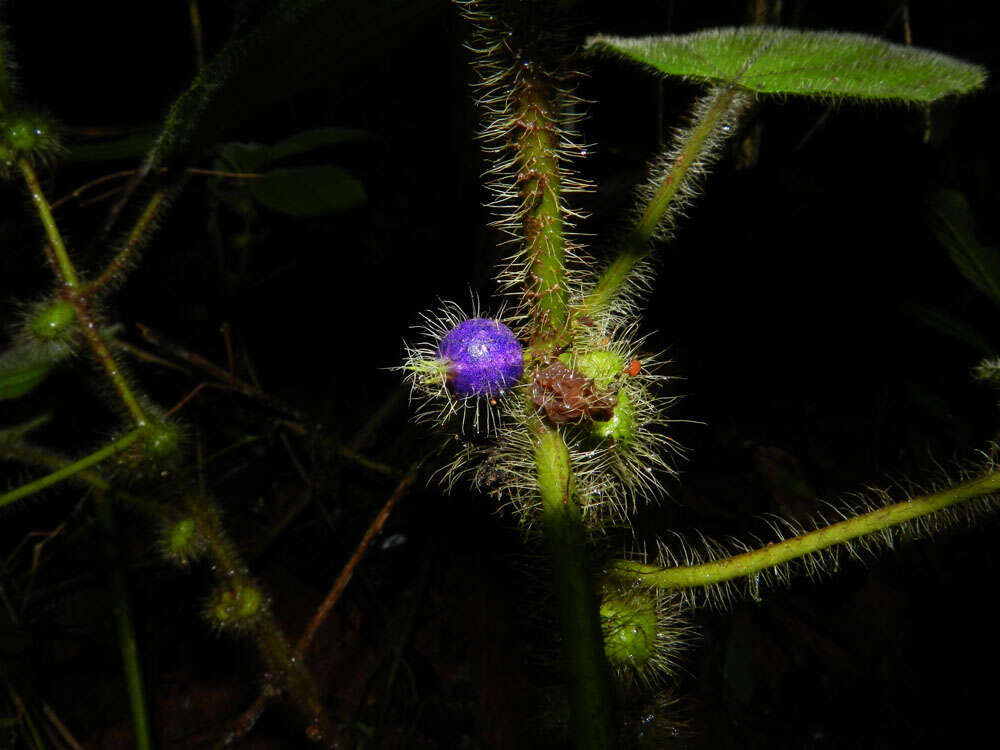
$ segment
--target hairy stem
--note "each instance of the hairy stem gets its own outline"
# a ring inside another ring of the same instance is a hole
[[[557,156],[558,134],[553,108],[553,96],[549,86],[540,78],[528,76],[520,82],[518,88],[517,124],[520,131],[517,138],[517,188],[525,209],[522,221],[525,254],[528,259],[528,277],[526,281],[526,292],[534,325],[534,339],[543,341],[551,338],[565,325],[568,293],[565,283],[565,254],[559,161]]]
[[[76,271],[69,257],[65,244],[51,211],[51,207],[45,196],[33,167],[24,157],[18,160],[18,166],[28,187],[30,196],[35,207],[55,257],[59,273],[65,286],[72,290],[78,289],[79,281]]]
[[[167,514],[165,508],[158,503],[123,491],[115,487],[94,471],[81,469],[72,476],[73,480],[87,485],[100,492],[109,493],[114,500],[120,500],[132,508],[143,513],[152,519],[162,520]],[[3,444],[3,455],[25,463],[42,466],[57,470],[67,467],[71,462],[45,449],[19,442]]]
[[[580,305],[581,312],[588,313],[602,309],[626,286],[636,264],[650,254],[653,239],[662,223],[668,220],[670,214],[690,191],[691,178],[698,174],[724,139],[734,131],[737,119],[745,105],[746,95],[731,85],[712,89],[695,107],[695,122],[688,128],[679,132],[671,146],[664,156],[659,169],[654,168],[654,179],[661,175],[659,183],[648,199],[635,225],[625,238],[621,252],[604,271],[594,287]]]
[[[254,628],[257,644],[268,670],[307,717],[314,732],[320,738],[332,738],[333,732],[319,697],[318,688],[299,654],[292,647],[277,620],[268,608],[264,610]],[[184,499],[187,508],[194,518],[200,533],[207,540],[215,571],[220,580],[230,584],[236,589],[254,586],[248,567],[226,534],[213,504],[206,498],[194,493],[188,493]]]
[[[576,750],[609,750],[615,746],[608,669],[604,651],[586,533],[580,506],[574,492],[574,484],[568,449],[558,430],[544,429],[537,437],[535,446],[538,486],[541,497],[543,527],[553,569],[554,585],[564,639],[571,712],[571,729]]]
[[[147,236],[150,227],[165,203],[166,193],[165,189],[158,189],[150,198],[135,224],[129,233],[119,251],[97,278],[85,285],[83,292],[84,296],[89,296],[107,285],[129,266],[137,250]]]
[[[41,491],[60,482],[73,477],[87,469],[125,450],[143,435],[144,430],[138,429],[132,431],[85,457],[36,480],[8,492],[0,495],[0,507],[4,506]]]
[[[88,298],[81,287],[80,281],[53,216],[50,205],[46,198],[33,168],[27,160],[22,158],[17,162],[44,228],[57,272],[68,291],[66,298],[74,308],[78,322],[96,358],[102,365],[108,377],[136,425],[140,427],[148,425],[148,419],[137,398],[128,384],[89,310]]]
[[[1000,490],[1000,471],[995,471],[973,480],[959,484],[946,490],[883,507],[784,541],[773,543],[759,549],[704,564],[661,569],[656,566],[629,561],[620,563],[616,568],[616,575],[633,580],[637,585],[666,589],[681,589],[713,585],[760,572],[818,551],[928,515],[964,501]]]

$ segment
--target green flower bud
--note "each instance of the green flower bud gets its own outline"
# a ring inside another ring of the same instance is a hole
[[[185,517],[172,523],[166,528],[162,543],[163,552],[167,558],[179,565],[187,565],[201,555],[206,547],[206,541],[198,530],[196,520],[191,517]]]
[[[587,377],[593,379],[596,385],[603,390],[612,387],[621,376],[625,368],[625,360],[618,354],[611,351],[593,351],[576,355],[575,366],[577,370]],[[566,364],[570,364],[570,360],[563,359]],[[564,354],[561,359],[568,355]]]
[[[146,456],[156,462],[167,461],[176,458],[180,450],[183,437],[180,427],[174,423],[163,422],[149,426],[144,443],[144,448]]]
[[[54,152],[58,150],[58,143],[55,137],[53,127],[46,118],[36,113],[28,113],[20,112],[0,119],[0,166],[12,163],[20,156],[38,157],[43,161]]]
[[[64,301],[57,301],[42,309],[29,323],[29,327],[32,333],[39,339],[46,341],[52,341],[61,338],[71,327],[75,318],[75,311],[72,305]]]

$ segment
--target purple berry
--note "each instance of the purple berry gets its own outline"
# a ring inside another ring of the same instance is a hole
[[[438,356],[446,362],[448,383],[454,393],[461,396],[491,396],[508,389],[518,381],[523,371],[523,356],[521,346],[512,331],[499,321],[485,318],[473,318],[464,321],[453,328],[443,337],[438,348]]]

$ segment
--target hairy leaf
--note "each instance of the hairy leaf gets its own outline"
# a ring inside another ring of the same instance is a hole
[[[651,67],[664,74],[712,84],[731,83],[756,93],[870,100],[883,100],[925,104],[949,95],[965,93],[982,86],[987,76],[984,68],[928,50],[894,44],[870,36],[845,33],[807,31],[762,27],[712,29],[691,34],[628,38],[599,35],[588,40],[587,50],[628,58]]]

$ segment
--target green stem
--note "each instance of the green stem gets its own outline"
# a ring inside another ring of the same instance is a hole
[[[586,314],[605,308],[616,295],[625,287],[636,264],[651,252],[651,241],[668,210],[675,206],[677,197],[684,195],[691,177],[701,170],[693,169],[719,141],[719,127],[727,121],[731,121],[741,106],[742,92],[731,86],[714,88],[698,107],[700,114],[693,125],[683,133],[681,142],[673,147],[672,161],[666,174],[645,206],[636,224],[626,237],[621,253],[605,270],[592,290],[580,305],[580,311]],[[730,122],[731,133],[736,122]]]
[[[159,189],[151,196],[144,209],[126,238],[120,250],[98,277],[85,285],[82,294],[88,297],[107,285],[129,266],[135,253],[145,238],[151,225],[165,203],[166,193],[165,189]]]
[[[141,750],[150,750],[152,746],[147,705],[138,648],[124,573],[117,541],[117,535],[112,505],[104,493],[98,493],[95,498],[98,523],[104,535],[103,553],[105,558],[113,604],[113,613],[121,654],[135,737],[135,747]]]
[[[71,294],[68,299],[74,307],[79,324],[95,356],[102,366],[105,372],[136,425],[142,427],[148,425],[148,419],[136,396],[133,392],[109,348],[105,339],[91,315],[87,299],[79,294]]]
[[[107,375],[136,425],[142,427],[148,423],[147,417],[127,382],[90,313],[87,295],[82,290],[78,276],[70,258],[33,167],[23,157],[18,163],[47,236],[59,275],[69,291],[67,298],[74,308],[80,326],[95,356],[104,368]],[[151,214],[145,223],[152,219]],[[148,208],[143,216],[150,212]]]
[[[115,487],[94,471],[82,470],[73,475],[73,479],[86,484],[100,492],[110,493],[113,499],[122,501],[153,519],[160,520],[166,517],[167,513],[164,507],[158,503],[123,491]],[[27,463],[47,467],[51,469],[59,469],[68,466],[70,462],[59,456],[46,450],[27,444],[18,442],[4,444],[2,450],[4,456]]]
[[[915,498],[874,510],[797,537],[770,544],[765,547],[704,564],[661,569],[653,565],[630,562],[620,563],[615,570],[618,576],[634,579],[637,584],[653,588],[678,589],[707,586],[754,574],[818,551],[928,515],[964,501],[1000,490],[1000,470],[940,492]]]
[[[69,464],[55,471],[32,482],[0,495],[0,508],[34,494],[72,477],[89,468],[123,451],[135,442],[143,434],[144,430],[138,429],[128,433],[91,454],[75,462]]]
[[[541,496],[543,528],[552,563],[556,596],[565,643],[571,712],[571,729],[576,750],[609,750],[615,746],[609,679],[588,548],[587,534],[579,503],[574,493],[574,484],[568,449],[560,433],[546,428],[536,437],[535,450],[538,485]]]
[[[528,262],[528,274],[525,291],[534,324],[534,341],[542,341],[553,338],[566,325],[568,292],[565,282],[565,252],[563,208],[561,202],[561,183],[558,153],[558,127],[551,88],[542,78],[529,76],[520,81],[516,89],[518,134],[516,143],[517,187],[524,211],[521,221],[524,237],[524,252]]]
[[[75,290],[79,287],[79,280],[51,211],[50,205],[45,197],[36,173],[27,158],[20,158],[17,163],[28,187],[31,198],[36,209],[55,257],[62,280],[68,288]]]

